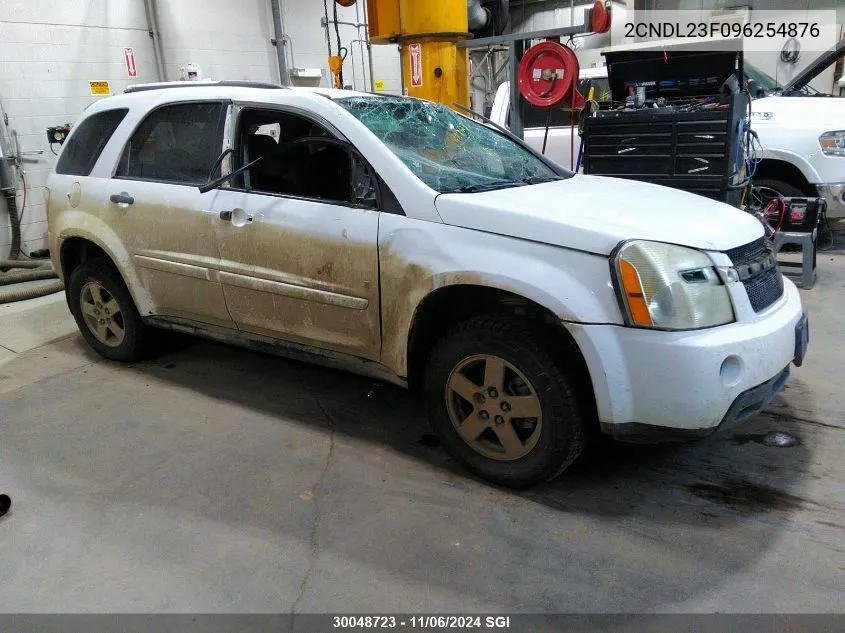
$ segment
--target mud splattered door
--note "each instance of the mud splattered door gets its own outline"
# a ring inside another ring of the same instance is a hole
[[[347,146],[338,140],[306,131],[291,135],[292,121],[270,123],[258,116],[256,124],[240,143],[245,149],[244,161],[261,160],[230,188],[219,191],[215,199],[215,231],[221,262],[220,278],[229,312],[241,330],[377,360],[380,349],[377,237],[379,216],[372,186],[368,192],[366,172]]]

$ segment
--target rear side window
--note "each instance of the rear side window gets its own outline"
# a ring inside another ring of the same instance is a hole
[[[65,175],[88,176],[92,170],[105,146],[118,126],[127,114],[128,108],[103,111],[93,114],[82,121],[68,139],[56,166],[56,173]]]
[[[180,184],[197,185],[205,183],[212,167],[222,151],[223,133],[227,104],[222,102],[196,102],[164,106],[152,112],[138,127],[125,148],[115,175],[120,178],[151,180]]]

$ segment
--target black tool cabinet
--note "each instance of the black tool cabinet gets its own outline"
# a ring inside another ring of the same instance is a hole
[[[747,113],[747,97],[742,93],[733,96],[728,109],[688,112],[661,108],[632,111],[605,111],[586,119],[584,129],[584,173],[620,177],[677,188],[739,206],[740,190],[730,188],[731,177],[737,171],[736,150],[739,122]]]
[[[748,93],[738,92],[725,97],[727,108],[649,107],[633,110],[603,110],[585,119],[582,134],[584,145],[583,173],[639,180],[684,190],[738,206],[742,190],[730,186],[737,169],[737,148],[740,121],[748,115]],[[637,86],[644,86],[648,100],[655,101],[662,96],[670,103],[686,99],[687,103],[707,99],[718,100],[721,84],[731,75],[742,77],[742,52],[660,51],[627,51],[614,54],[607,53],[608,73],[613,100],[619,104]]]

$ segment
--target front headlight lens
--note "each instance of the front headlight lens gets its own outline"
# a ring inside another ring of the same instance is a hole
[[[845,130],[833,131],[824,133],[819,137],[819,141],[823,154],[830,156],[834,156],[845,157]]]
[[[705,328],[733,322],[735,318],[727,287],[723,284],[710,258],[701,251],[671,244],[643,241],[630,241],[617,250],[614,263],[621,298],[630,325],[677,330]]]

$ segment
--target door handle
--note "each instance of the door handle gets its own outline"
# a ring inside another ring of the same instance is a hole
[[[134,198],[126,192],[122,192],[119,194],[112,194],[110,197],[110,201],[123,207],[134,204]]]
[[[231,222],[234,226],[239,228],[253,222],[254,218],[252,215],[248,215],[243,209],[239,208],[234,208],[236,209],[220,211],[219,216],[221,220]]]

